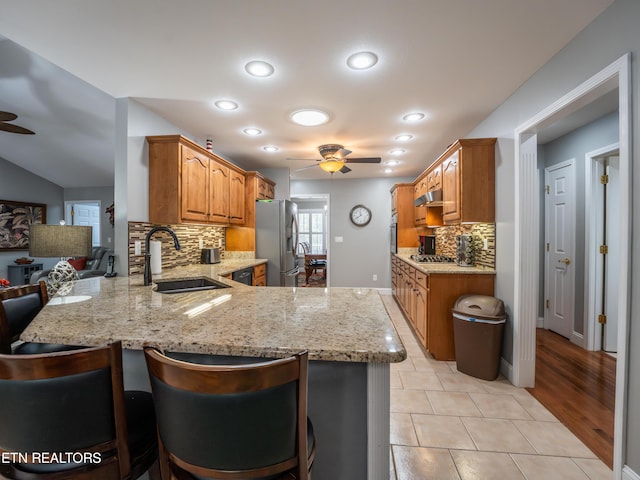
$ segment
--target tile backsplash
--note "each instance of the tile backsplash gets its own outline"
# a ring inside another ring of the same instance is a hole
[[[456,246],[455,237],[459,235],[468,234],[473,235],[474,241],[475,265],[491,268],[495,268],[495,255],[496,251],[495,238],[495,224],[479,223],[475,224],[461,225],[435,228],[436,242],[436,253],[456,258]],[[485,239],[487,242],[487,250],[484,250]]]
[[[189,265],[200,262],[200,253],[199,240],[202,239],[204,248],[220,247],[222,259],[225,255],[225,227],[198,225],[177,224],[175,225],[166,225],[176,233],[181,245],[181,251],[175,250],[172,238],[165,232],[158,232],[152,236],[152,240],[160,240],[162,244],[162,265],[166,268]],[[142,274],[144,269],[144,242],[146,234],[157,224],[143,222],[128,222],[128,229],[129,275]],[[135,241],[142,241],[142,255],[135,255]]]

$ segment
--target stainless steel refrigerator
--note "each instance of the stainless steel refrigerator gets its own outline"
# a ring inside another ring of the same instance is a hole
[[[267,268],[267,286],[297,286],[298,267],[297,262],[298,230],[297,217],[297,205],[289,200],[274,200],[269,202],[260,201],[256,202],[256,258],[268,259]]]

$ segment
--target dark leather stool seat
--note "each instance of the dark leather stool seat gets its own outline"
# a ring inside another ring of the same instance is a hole
[[[65,452],[77,455],[60,463],[52,462],[38,463],[28,459],[0,465],[0,474],[9,479],[23,480],[90,479],[136,479],[148,470],[152,479],[159,479],[156,424],[152,395],[147,392],[124,392],[122,385],[122,354],[120,341],[107,346],[36,355],[0,355],[0,451],[15,452]]]
[[[315,455],[316,442],[311,421],[307,417],[307,380],[308,360],[306,351],[289,358],[248,364],[226,365],[195,364],[167,357],[155,348],[147,347],[145,353],[153,394],[158,426],[161,470],[164,478],[169,478],[170,473],[179,479],[209,480],[213,479],[308,480]]]

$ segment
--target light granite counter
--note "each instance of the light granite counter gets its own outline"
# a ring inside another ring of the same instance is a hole
[[[392,254],[424,273],[429,274],[495,274],[497,270],[481,266],[476,266],[466,267],[460,266],[455,263],[438,263],[416,262],[410,259],[410,255],[404,254]]]
[[[85,345],[99,345],[115,340],[122,340],[124,349],[141,349],[144,342],[151,342],[169,351],[220,355],[280,358],[307,349],[311,360],[358,362],[400,362],[406,358],[405,350],[376,289],[332,288],[250,287],[219,276],[264,260],[235,260],[216,265],[196,265],[164,271],[153,280],[206,276],[233,286],[229,288],[174,294],[157,293],[153,287],[142,285],[142,276],[106,278],[96,277],[78,281],[65,297],[55,296],[20,337],[23,341],[46,342]],[[84,301],[68,303],[80,298]]]

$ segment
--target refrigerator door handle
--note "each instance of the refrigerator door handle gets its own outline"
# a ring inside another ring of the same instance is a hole
[[[299,274],[300,272],[300,270],[298,266],[296,266],[296,267],[288,272],[284,273],[288,276],[295,276]]]

